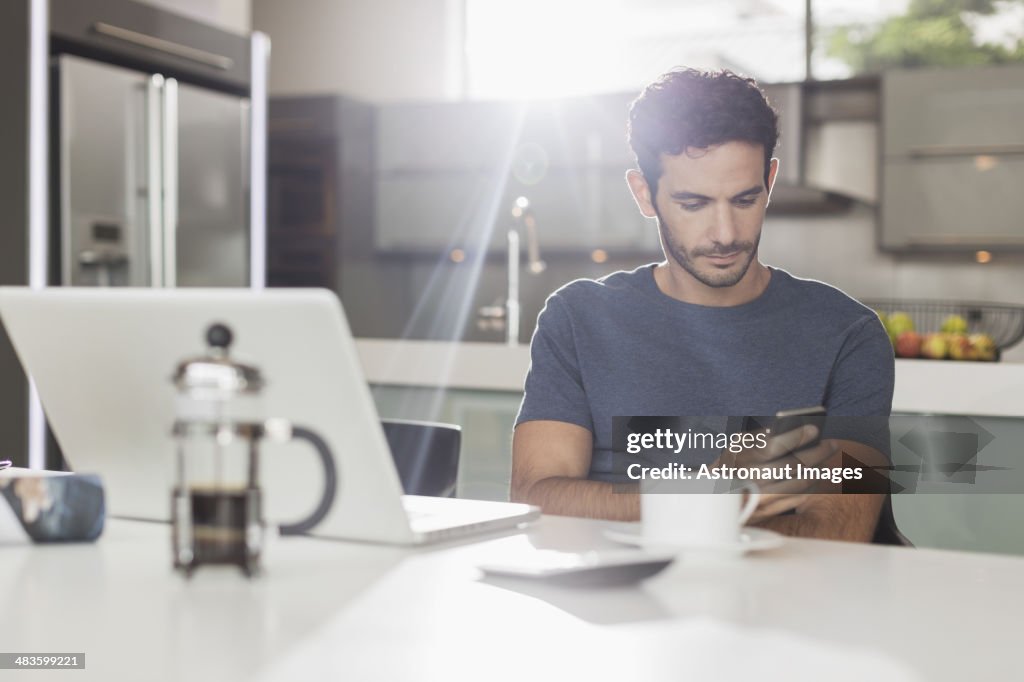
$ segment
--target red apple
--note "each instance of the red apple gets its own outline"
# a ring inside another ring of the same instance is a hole
[[[921,355],[927,358],[936,359],[944,359],[947,355],[949,347],[946,335],[942,333],[932,333],[926,335],[922,341],[921,346]]]
[[[905,331],[897,336],[895,344],[895,351],[897,356],[903,358],[915,358],[919,356],[921,350],[922,338],[919,334],[913,331]]]

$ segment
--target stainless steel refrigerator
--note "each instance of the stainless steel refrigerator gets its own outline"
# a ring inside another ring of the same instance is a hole
[[[262,33],[235,33],[148,3],[131,0],[6,0],[0,4],[1,91],[14,106],[0,107],[0,208],[6,222],[0,233],[0,284],[39,287],[61,285],[100,286],[245,286],[260,288],[265,285],[266,111],[270,39]],[[61,466],[55,448],[48,448],[42,410],[0,324],[0,449],[18,464]]]
[[[250,174],[250,99],[186,83],[159,73],[143,72],[66,54],[55,58],[55,80],[58,85],[57,120],[59,205],[58,216],[59,283],[80,286],[248,286],[263,273],[252,273],[249,210]]]

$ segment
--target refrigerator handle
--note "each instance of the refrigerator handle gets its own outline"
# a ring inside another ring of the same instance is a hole
[[[167,78],[164,86],[162,131],[163,153],[163,282],[165,287],[176,287],[177,262],[176,253],[178,218],[178,84],[175,78]]]
[[[266,285],[267,200],[268,88],[268,68],[271,46],[269,36],[256,30],[251,36],[251,85],[250,98],[251,104],[249,126],[250,137],[249,142],[250,201],[249,212],[250,252],[249,279],[251,289],[263,289]]]
[[[162,287],[164,282],[162,249],[163,245],[163,180],[162,119],[164,79],[161,75],[155,74],[150,77],[146,87],[147,189],[149,265],[149,278],[151,287]]]

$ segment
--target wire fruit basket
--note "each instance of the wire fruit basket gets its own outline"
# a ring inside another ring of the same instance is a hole
[[[921,334],[928,334],[942,331],[943,324],[952,316],[958,316],[967,322],[966,334],[984,334],[989,336],[997,348],[999,354],[1021,341],[1024,336],[1024,306],[998,303],[988,303],[939,300],[884,299],[868,299],[861,302],[883,315],[890,316],[897,312],[906,313],[913,322],[915,331]]]

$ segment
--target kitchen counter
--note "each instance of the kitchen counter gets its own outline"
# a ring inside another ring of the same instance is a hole
[[[432,341],[408,341],[389,339],[358,339],[357,344],[368,382],[379,385],[437,387],[515,392],[521,392],[530,360],[528,345],[508,346],[496,343],[459,343]],[[1024,417],[1024,363],[988,363],[897,359],[896,364],[896,380],[893,408],[897,412],[930,413]]]

